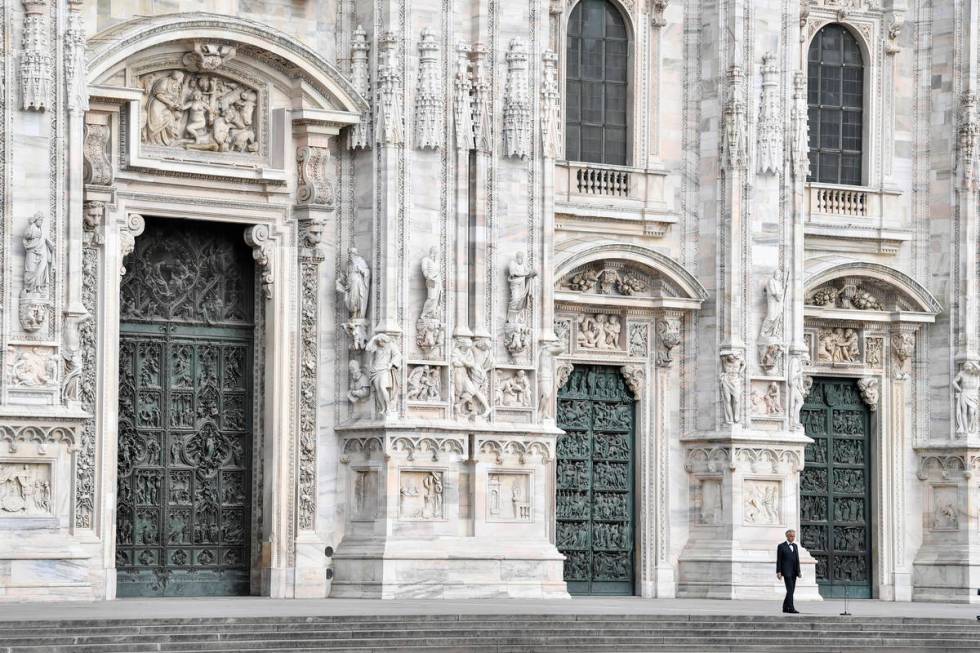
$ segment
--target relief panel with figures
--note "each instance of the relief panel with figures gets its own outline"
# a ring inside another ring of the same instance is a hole
[[[119,360],[119,432],[117,462],[118,482],[116,561],[118,596],[248,595],[251,475],[252,291],[254,270],[239,228],[149,219],[122,279]]]

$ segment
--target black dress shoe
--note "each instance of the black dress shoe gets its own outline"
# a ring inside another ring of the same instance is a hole
[[[788,610],[783,610],[784,613],[797,614],[799,614],[799,611],[795,609],[790,609]]]

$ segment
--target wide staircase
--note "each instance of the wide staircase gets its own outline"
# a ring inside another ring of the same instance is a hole
[[[247,652],[378,651],[484,651],[493,653],[536,651],[779,651],[783,652],[886,651],[980,651],[980,623],[963,619],[672,615],[389,615],[361,616],[179,619],[87,620],[0,622],[0,653],[136,653],[162,651],[186,653]]]

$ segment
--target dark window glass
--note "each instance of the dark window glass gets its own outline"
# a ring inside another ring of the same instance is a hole
[[[838,24],[831,24],[820,30],[811,43],[808,55],[808,80],[810,171],[809,181],[825,183],[858,185],[862,184],[863,98],[863,58],[857,41],[846,28]]]
[[[572,11],[567,29],[566,74],[566,156],[568,160],[621,165],[627,164],[627,116],[629,44],[625,22],[619,10],[607,0],[581,0]]]

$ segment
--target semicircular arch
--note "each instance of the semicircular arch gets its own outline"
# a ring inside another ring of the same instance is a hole
[[[860,261],[852,261],[842,262],[838,259],[815,261],[807,266],[804,288],[807,305],[813,305],[814,294],[822,288],[829,287],[835,291],[843,292],[848,280],[871,280],[872,284],[880,288],[887,288],[893,293],[896,305],[891,308],[883,306],[880,310],[900,310],[935,315],[942,311],[942,305],[934,295],[920,283],[910,276],[894,268],[882,264]],[[827,297],[834,293],[827,293]]]

